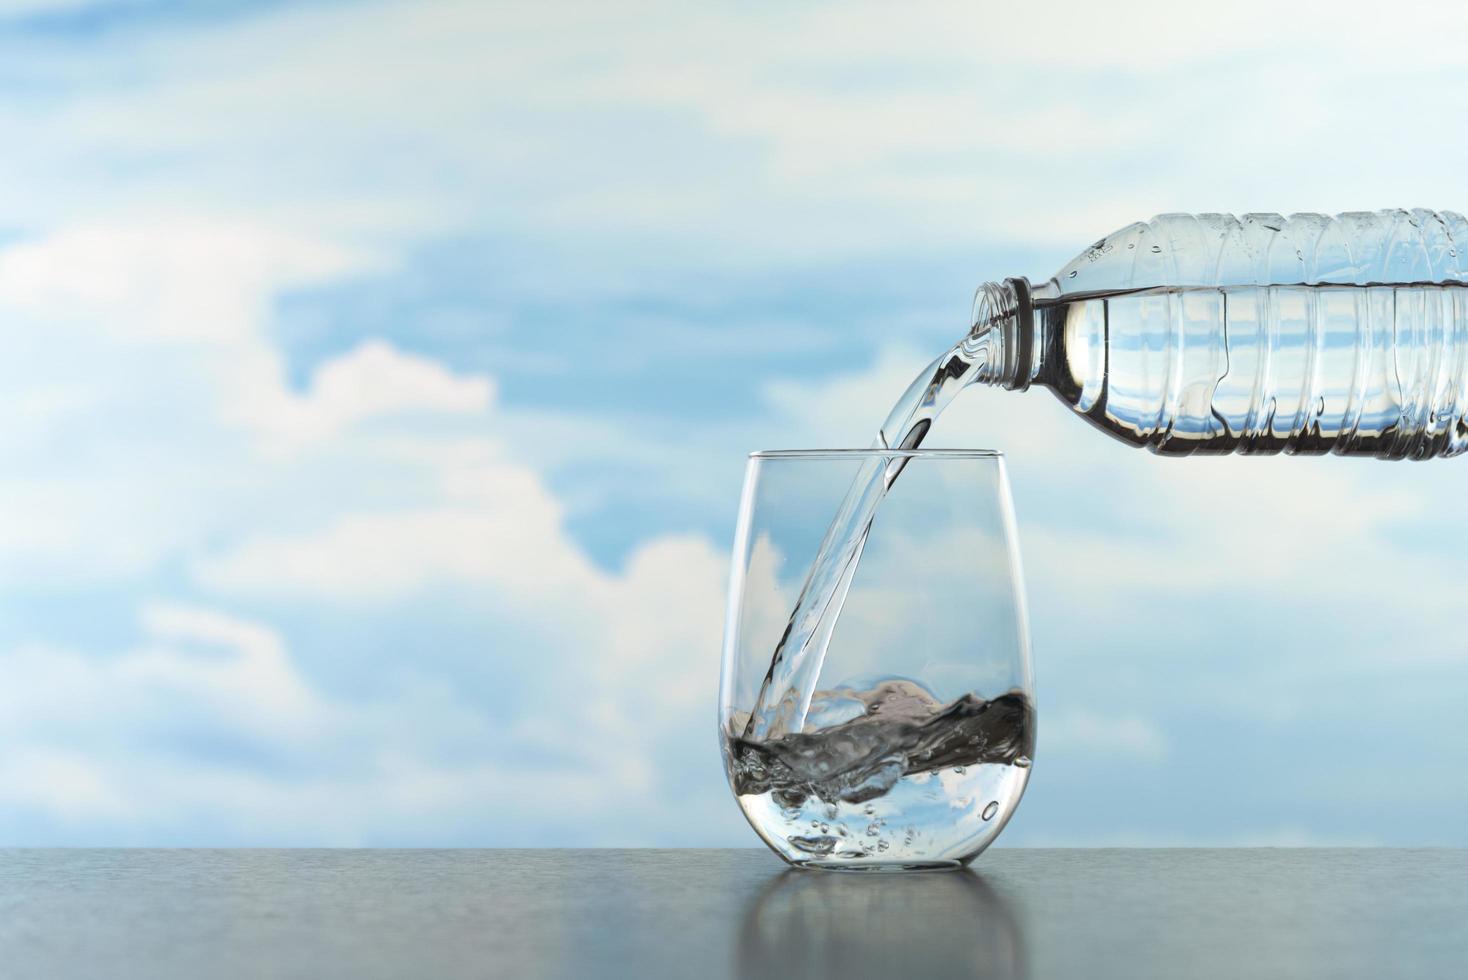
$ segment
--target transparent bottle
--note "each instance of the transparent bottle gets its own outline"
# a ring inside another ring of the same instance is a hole
[[[990,354],[975,380],[1018,390],[1041,384],[1099,428],[1122,440],[1169,456],[1197,453],[1324,453],[1418,459],[1456,455],[1468,448],[1468,277],[1468,221],[1458,214],[1417,209],[1339,214],[1163,215],[1122,229],[1096,242],[1041,286],[1018,277],[982,286],[976,295],[972,338],[985,337]]]

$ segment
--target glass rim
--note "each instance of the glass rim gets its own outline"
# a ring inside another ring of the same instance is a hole
[[[867,448],[863,449],[845,448],[757,450],[748,454],[750,459],[844,459],[873,457],[919,459],[925,458],[946,459],[1004,459],[1003,451],[988,449],[934,448],[900,449]]]

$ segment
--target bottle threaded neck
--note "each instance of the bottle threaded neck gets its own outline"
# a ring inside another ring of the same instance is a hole
[[[972,341],[985,343],[990,353],[988,364],[977,380],[1011,390],[1027,389],[1032,378],[1034,329],[1030,282],[1022,277],[985,283],[976,291],[969,337]]]

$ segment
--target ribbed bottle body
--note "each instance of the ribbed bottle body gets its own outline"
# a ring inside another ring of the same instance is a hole
[[[1338,215],[1165,215],[1123,229],[1092,246],[1034,293],[1034,381],[1052,387],[1071,407],[1107,432],[1160,453],[1335,453],[1418,459],[1468,450],[1468,267],[1458,243],[1468,244],[1468,222],[1458,214],[1418,210]]]

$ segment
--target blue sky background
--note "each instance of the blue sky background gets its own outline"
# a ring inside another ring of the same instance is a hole
[[[962,332],[975,285],[1007,274],[1046,278],[1088,242],[1130,221],[1168,210],[1338,210],[1417,205],[1463,210],[1468,11],[1444,4],[1235,4],[1180,18],[1175,4],[299,3],[0,0],[0,708],[0,844],[752,845],[718,767],[713,715],[727,560],[744,454],[752,448],[863,444],[915,370]],[[1030,591],[1042,725],[1034,782],[1004,844],[1468,844],[1468,646],[1462,628],[1465,462],[1398,465],[1346,460],[1160,460],[1104,440],[1047,395],[969,392],[930,441],[1009,451]]]

